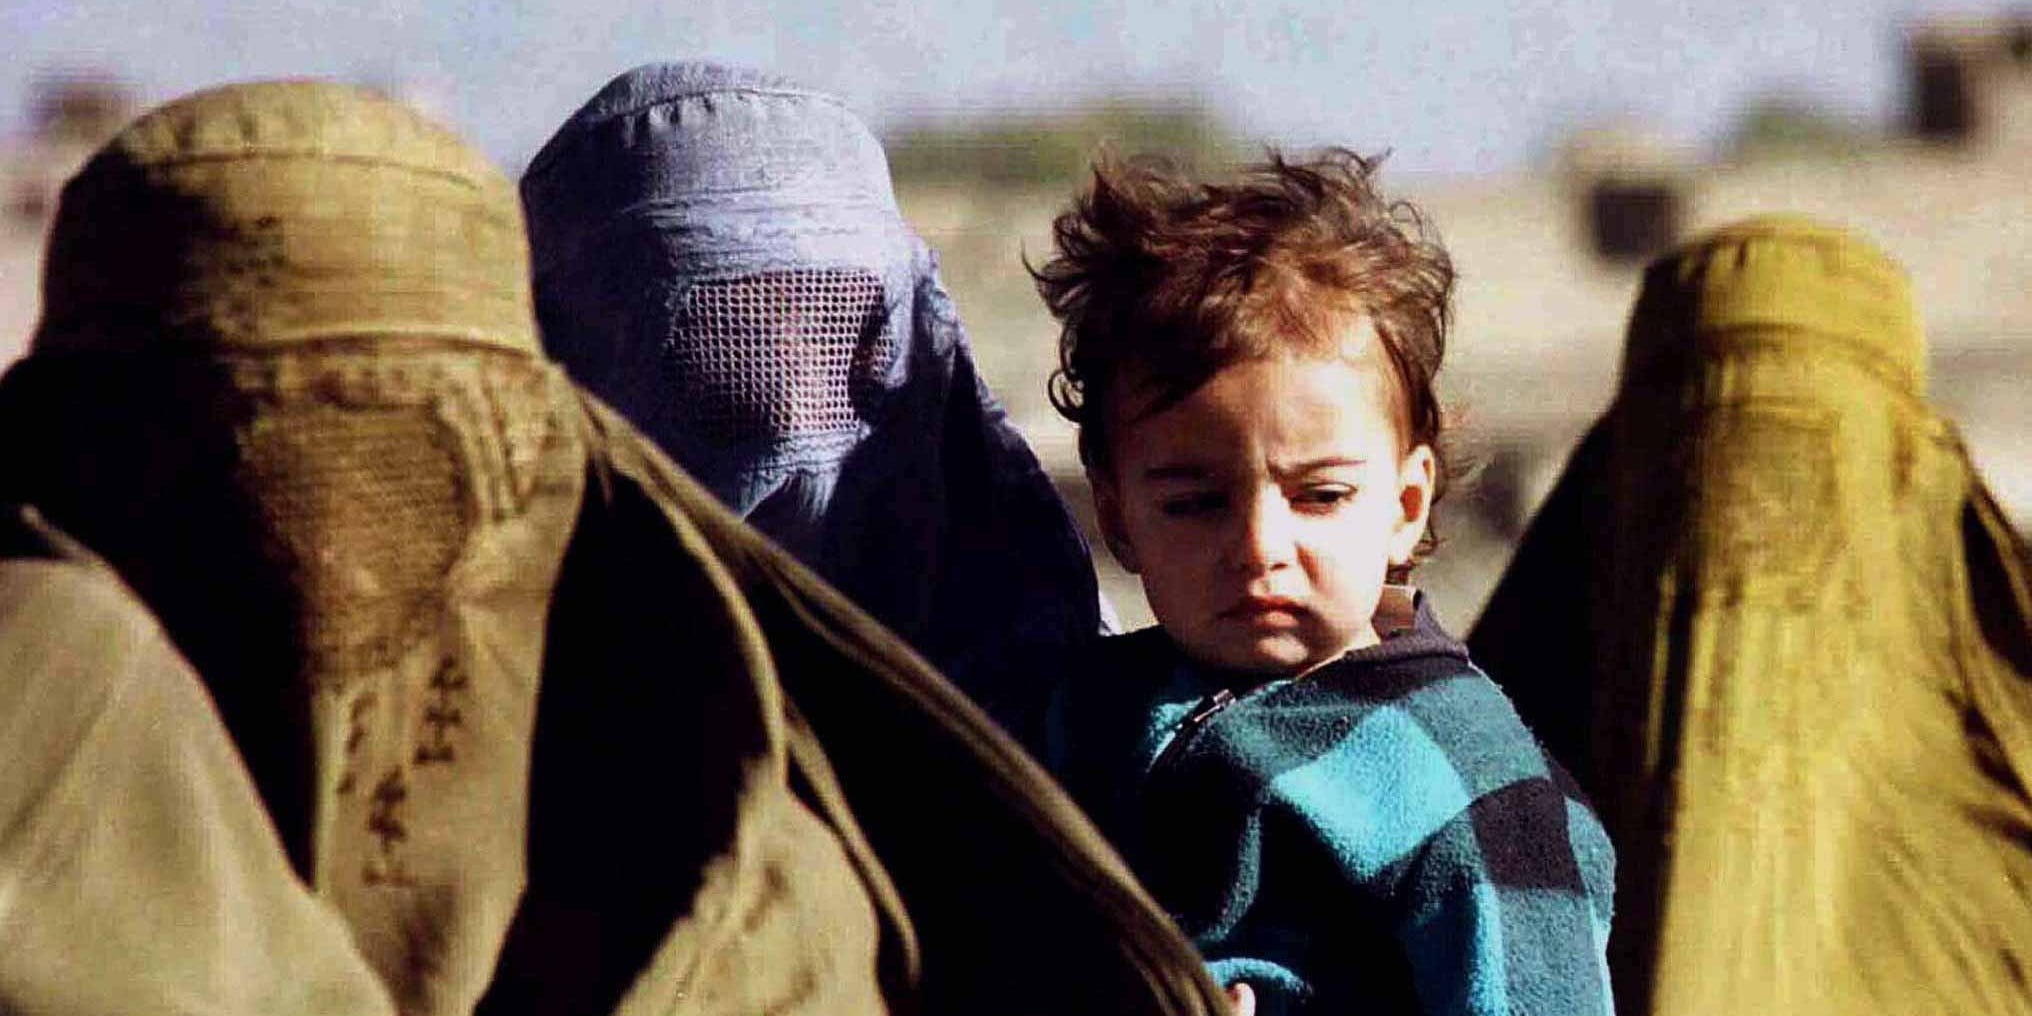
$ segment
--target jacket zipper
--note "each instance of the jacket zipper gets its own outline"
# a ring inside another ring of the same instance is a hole
[[[1180,754],[1194,735],[1224,709],[1236,700],[1234,693],[1226,688],[1221,688],[1202,699],[1194,709],[1178,726],[1171,740],[1151,765],[1149,772],[1153,775],[1162,770]]]

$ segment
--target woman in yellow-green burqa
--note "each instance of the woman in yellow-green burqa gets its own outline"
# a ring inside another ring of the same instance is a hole
[[[1586,785],[1616,840],[1621,864],[1612,964],[1625,1013],[2032,1013],[2032,643],[2025,549],[1981,484],[1954,429],[1925,402],[1925,343],[1902,271],[1856,236],[1796,219],[1762,219],[1724,229],[1651,266],[1632,319],[1617,399],[1583,441],[1511,565],[1471,639],[1476,657],[1508,682],[1522,712]]]

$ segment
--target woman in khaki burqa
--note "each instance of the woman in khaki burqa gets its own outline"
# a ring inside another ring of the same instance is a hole
[[[1729,227],[1651,266],[1633,314],[1618,398],[1575,453],[1470,639],[1474,653],[1505,681],[1525,717],[1580,776],[1615,838],[1621,862],[1612,964],[1625,1013],[2032,1013],[2032,606],[2024,548],[1984,489],[1953,429],[1925,401],[1925,344],[1902,271],[1860,238],[1798,219],[1764,219]]]
[[[0,500],[23,506],[0,525],[0,641],[7,729],[48,732],[0,748],[0,1011],[805,1013],[1054,1011],[1208,1013],[1221,1003],[1193,954],[1058,790],[956,693],[880,628],[730,517],[618,417],[578,392],[537,350],[518,202],[510,185],[457,140],[394,104],[337,86],[284,82],[203,92],[146,115],[109,143],[66,188],[47,259],[43,318],[28,355],[0,381]]]

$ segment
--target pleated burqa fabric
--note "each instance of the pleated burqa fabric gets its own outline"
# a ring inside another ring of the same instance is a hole
[[[879,141],[839,99],[757,72],[695,62],[644,66],[616,77],[565,123],[532,162],[520,185],[530,220],[539,316],[546,348],[584,385],[632,420],[739,515],[787,548],[984,701],[1002,696],[1002,681],[1035,678],[1009,657],[1034,658],[1099,633],[1102,613],[1087,544],[1036,458],[979,376],[969,344],[932,253],[901,218]]]
[[[1982,485],[1953,427],[1925,402],[1925,342],[1903,271],[1861,238],[1804,220],[1774,217],[1728,227],[1651,266],[1635,306],[1617,399],[1575,452],[1470,639],[1476,657],[1502,678],[1524,716],[1581,778],[1613,834],[1621,861],[1613,967],[1626,1013],[2032,1013],[2032,606],[2025,548]]]
[[[1217,989],[1112,853],[1036,767],[899,642],[716,504],[617,415],[585,396],[537,348],[519,208],[510,184],[455,138],[397,105],[338,85],[278,82],[205,91],[144,116],[108,144],[65,189],[46,264],[44,317],[27,356],[0,379],[0,500],[25,505],[113,568],[200,681],[275,835],[276,865],[243,865],[259,898],[309,889],[400,1013],[846,1013],[890,1010],[1211,1012]],[[129,1011],[175,1009],[180,941],[169,937],[138,969]],[[112,898],[152,899],[176,872],[136,863]],[[120,821],[163,804],[110,781],[95,803]],[[271,955],[249,950],[241,970],[210,968],[212,978],[259,980]],[[197,919],[266,925],[263,910],[221,908]],[[0,911],[0,940],[44,915]],[[62,626],[47,635],[52,650],[91,633]],[[1070,1005],[1065,982],[1038,984],[1038,969],[1071,970]],[[342,971],[349,957],[326,952],[302,962]],[[200,723],[187,708],[160,724]]]

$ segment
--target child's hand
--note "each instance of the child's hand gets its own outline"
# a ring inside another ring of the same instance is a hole
[[[1256,1000],[1252,989],[1244,982],[1237,982],[1227,987],[1227,994],[1231,1002],[1233,1016],[1254,1016],[1256,1008]]]

